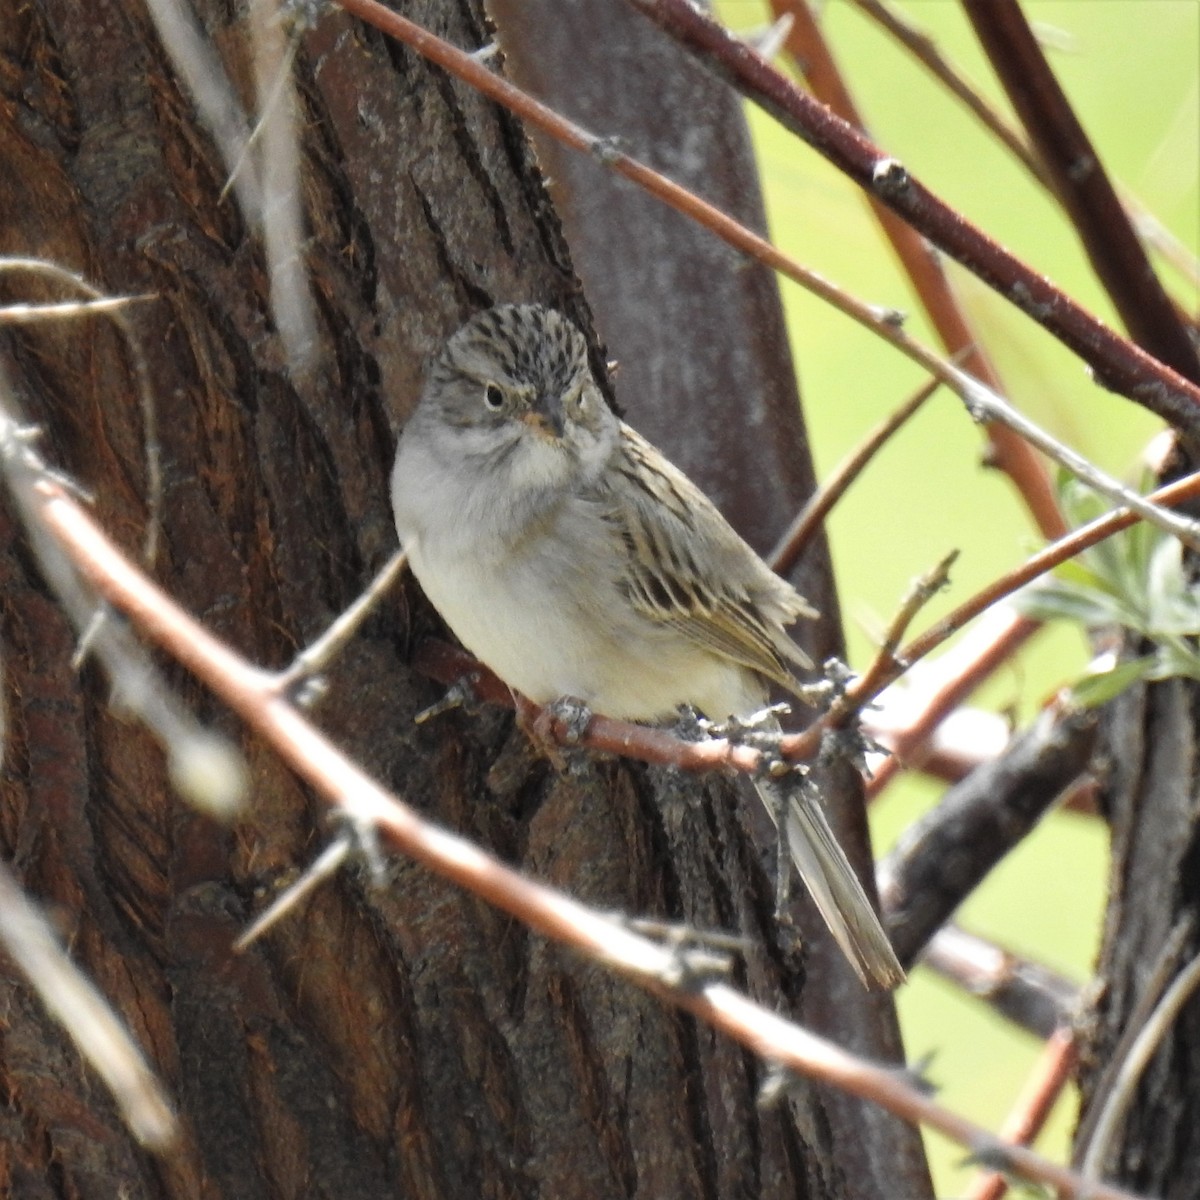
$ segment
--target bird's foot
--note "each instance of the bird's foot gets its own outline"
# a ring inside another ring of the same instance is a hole
[[[872,776],[867,755],[881,755],[886,757],[891,753],[888,749],[865,732],[860,725],[855,722],[839,728],[825,729],[822,733],[818,762],[822,764],[848,762],[869,780]]]
[[[780,719],[792,712],[787,702],[769,705],[750,713],[731,716],[723,721],[715,722],[699,716],[692,709],[680,707],[681,723],[690,721],[690,727],[700,734],[700,738],[693,737],[687,740],[701,740],[705,737],[722,738],[769,752],[777,747],[781,736]]]
[[[561,697],[543,706],[537,706],[521,696],[517,705],[517,722],[536,748],[561,772],[569,766],[563,748],[572,749],[582,745],[593,716],[591,709],[580,699],[573,697]]]

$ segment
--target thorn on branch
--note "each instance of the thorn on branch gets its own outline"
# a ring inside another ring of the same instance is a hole
[[[606,166],[612,166],[627,156],[623,140],[617,135],[593,137],[588,146],[589,152],[602,164]]]
[[[732,959],[729,953],[716,953],[709,947],[721,947],[743,953],[750,945],[749,939],[719,931],[702,930],[690,925],[669,923],[653,919],[621,917],[622,923],[633,932],[655,939],[671,951],[671,960],[661,973],[662,982],[667,986],[697,995],[710,984],[728,979],[732,969]]]
[[[768,62],[776,58],[784,46],[794,26],[795,18],[792,13],[785,12],[780,15],[776,21],[766,28],[746,35],[744,39],[752,49]]]
[[[477,63],[486,64],[500,53],[502,47],[496,40],[487,43],[476,50],[470,53],[469,57]]]
[[[368,617],[399,578],[407,564],[407,556],[398,549],[355,600],[335,618],[321,635],[295,657],[289,666],[275,675],[271,683],[277,695],[286,696],[301,707],[309,707],[325,694],[325,683],[319,677],[327,671],[337,656],[356,635]]]
[[[935,1060],[935,1052],[930,1051],[906,1066],[895,1071],[904,1079],[907,1085],[913,1088],[923,1095],[932,1097],[938,1093],[939,1089],[929,1076],[929,1072]]]
[[[342,826],[339,840],[344,837],[348,842],[348,851],[365,864],[370,885],[375,889],[383,888],[387,882],[387,860],[382,848],[378,823],[348,803],[333,810],[332,817]]]
[[[876,318],[881,324],[897,330],[902,329],[908,319],[908,315],[906,311],[889,306],[875,306],[873,310]]]
[[[463,676],[449,687],[442,698],[416,713],[413,719],[415,724],[422,725],[448,712],[470,706],[477,699],[474,687],[477,677],[473,672]]]
[[[761,1110],[768,1111],[778,1106],[786,1100],[789,1092],[798,1080],[797,1076],[782,1064],[768,1059],[764,1064],[765,1069],[756,1100],[757,1107]]]
[[[297,908],[322,882],[331,877],[347,858],[355,846],[356,838],[350,831],[343,831],[312,863],[296,880],[285,888],[246,928],[233,944],[235,952],[241,953],[271,928],[287,913]]]
[[[910,176],[903,164],[894,158],[886,157],[876,161],[871,173],[871,183],[873,188],[883,199],[891,201],[898,200],[904,196],[910,186]]]

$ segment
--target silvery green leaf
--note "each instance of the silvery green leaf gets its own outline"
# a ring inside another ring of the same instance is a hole
[[[1139,521],[1121,535],[1127,542],[1130,565],[1137,578],[1146,578],[1150,569],[1150,561],[1155,549],[1163,539],[1161,533],[1147,522]]]
[[[1155,665],[1148,678],[1159,680],[1178,676],[1200,679],[1200,655],[1194,649],[1178,639],[1171,638],[1163,641],[1157,648]]]
[[[1016,594],[1014,602],[1020,611],[1026,615],[1041,620],[1072,620],[1091,628],[1119,624],[1140,630],[1143,623],[1141,614],[1131,609],[1124,598],[1106,590],[1073,584],[1057,579],[1050,579],[1024,589]]]
[[[1200,597],[1184,575],[1181,545],[1173,539],[1163,539],[1152,553],[1146,587],[1149,613],[1148,626],[1152,636],[1159,633],[1185,635],[1200,633]]]
[[[1091,488],[1085,485],[1063,468],[1060,468],[1056,489],[1062,510],[1067,521],[1072,527],[1082,526],[1102,515],[1108,508],[1107,502]]]
[[[1093,588],[1097,590],[1112,591],[1105,579],[1080,558],[1066,560],[1053,569],[1052,578],[1081,587]]]
[[[1157,656],[1147,656],[1120,662],[1110,669],[1085,675],[1071,686],[1071,700],[1080,707],[1095,707],[1108,702],[1135,683],[1155,677],[1153,673],[1157,665]]]

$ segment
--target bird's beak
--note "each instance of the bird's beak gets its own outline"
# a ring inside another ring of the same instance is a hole
[[[539,396],[533,405],[521,415],[521,419],[532,429],[540,435],[549,439],[562,439],[565,429],[565,415],[560,396],[551,394],[544,394]]]

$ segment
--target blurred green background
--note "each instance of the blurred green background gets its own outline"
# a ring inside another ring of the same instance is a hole
[[[873,638],[912,578],[956,547],[962,550],[951,587],[919,620],[918,627],[1014,565],[1039,544],[1036,532],[1006,478],[979,466],[983,440],[953,397],[942,391],[885,450],[836,510],[829,527],[853,666],[868,662]],[[1028,0],[1024,5],[1081,120],[1109,171],[1196,255],[1200,251],[1200,7],[1195,0]],[[931,76],[845,0],[830,0],[821,9],[826,34],[874,139],[950,203],[1108,322],[1117,323],[1069,226],[1054,203]],[[1056,813],[991,877],[959,914],[963,924],[1085,981],[1094,962],[1106,889],[1107,836],[1098,820]],[[912,312],[908,332],[936,345],[859,192],[812,151],[750,106],[773,239],[786,251],[867,301]],[[979,283],[951,265],[958,290],[1015,403],[1050,430],[1114,473],[1135,478],[1141,450],[1159,426],[1148,414],[1092,385],[1078,359]],[[785,281],[783,294],[819,476],[825,474],[879,420],[922,382],[918,369],[870,335]],[[910,1062],[933,1056],[928,1072],[944,1102],[990,1128],[998,1128],[1038,1055],[1040,1044],[920,968],[898,999]],[[1046,698],[1081,670],[1088,658],[1081,633],[1063,627],[1040,634],[974,701],[1026,722]],[[895,6],[924,28],[1002,112],[1009,110],[958,4],[950,0],[910,0]],[[942,786],[915,776],[886,791],[872,815],[877,852],[885,852],[905,825],[938,798]],[[939,1197],[957,1197],[973,1174],[957,1146],[928,1137]],[[771,19],[765,0],[717,0],[718,15],[741,32],[763,29]],[[1071,1096],[1060,1105],[1038,1146],[1058,1159],[1067,1157],[1076,1104]],[[1197,312],[1196,287],[1166,267],[1162,275],[1187,312]]]

